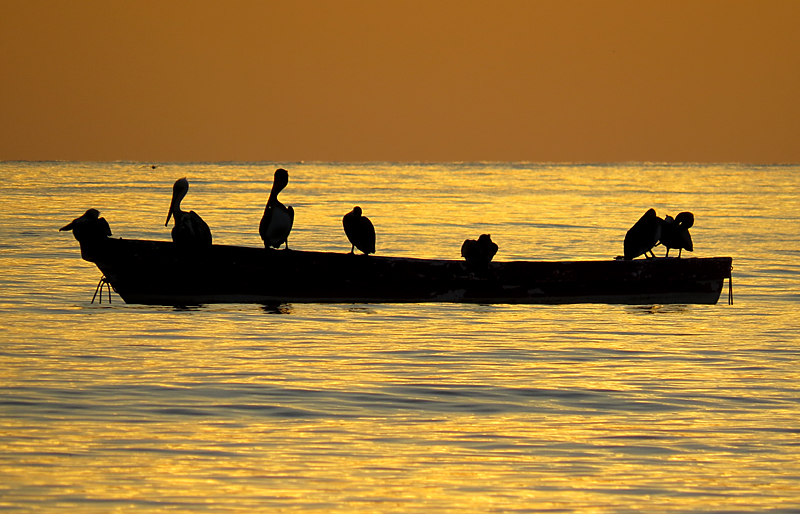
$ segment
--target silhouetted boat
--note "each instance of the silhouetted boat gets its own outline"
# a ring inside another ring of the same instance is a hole
[[[420,259],[303,251],[282,251],[260,248],[220,245],[189,247],[171,242],[111,238],[81,243],[82,258],[96,264],[108,282],[127,304],[193,305],[209,303],[347,303],[448,302],[520,304],[561,304],[584,303],[633,304],[714,304],[718,301],[726,278],[731,278],[732,257],[672,258],[596,261],[527,261],[493,262],[484,267],[474,267],[461,260]]]

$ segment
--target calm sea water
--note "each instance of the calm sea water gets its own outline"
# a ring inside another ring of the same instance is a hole
[[[13,511],[318,512],[796,512],[800,511],[800,235],[800,167],[657,165],[566,166],[521,164],[361,165],[306,163],[218,164],[83,163],[0,163],[0,509]],[[489,232],[500,247],[496,260],[610,259],[621,253],[625,231],[650,206],[661,215],[691,210],[696,216],[694,257],[733,256],[734,305],[708,306],[529,306],[441,304],[211,305],[188,309],[125,305],[120,298],[90,303],[101,272],[81,258],[76,240],[56,230],[91,207],[99,209],[117,237],[169,240],[171,228],[164,228],[173,180],[186,176],[192,185],[182,207],[197,211],[209,223],[217,243],[261,246],[257,228],[277,165],[288,168],[291,182],[280,198],[297,212],[289,247],[300,250],[349,251],[340,218],[358,204],[377,226],[379,255],[458,258],[462,240]]]

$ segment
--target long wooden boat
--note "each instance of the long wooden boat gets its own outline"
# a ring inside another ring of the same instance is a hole
[[[144,240],[105,239],[80,245],[83,258],[96,264],[108,282],[127,304],[192,305],[211,303],[352,303],[451,302],[521,304],[564,304],[587,303],[630,304],[714,304],[718,302],[726,278],[730,280],[732,264],[731,257],[548,262],[544,261],[491,262],[487,267],[474,267],[461,260],[403,258],[220,245],[189,247],[170,242]]]

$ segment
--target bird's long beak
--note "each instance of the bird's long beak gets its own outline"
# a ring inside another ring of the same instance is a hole
[[[170,206],[167,218],[166,217],[165,227],[167,227],[170,220],[172,216],[174,201]]]
[[[65,226],[60,228],[59,231],[64,231],[71,230],[74,222],[71,222]]]

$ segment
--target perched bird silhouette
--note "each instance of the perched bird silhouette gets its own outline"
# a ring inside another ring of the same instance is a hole
[[[375,229],[371,221],[366,217],[362,215],[362,210],[359,206],[355,206],[352,211],[348,213],[343,217],[342,221],[345,233],[352,246],[350,254],[354,253],[354,249],[357,248],[365,254],[375,253],[376,234]]]
[[[479,236],[478,240],[468,239],[463,242],[461,249],[461,254],[465,259],[468,265],[487,266],[498,250],[498,245],[493,242],[489,234],[484,234]]]
[[[168,226],[170,218],[174,216],[174,226],[171,232],[174,243],[197,245],[212,245],[212,234],[206,222],[197,214],[193,211],[186,212],[181,210],[180,206],[181,202],[187,193],[189,188],[188,180],[184,177],[176,181],[173,186],[173,194],[165,226]]]
[[[630,260],[644,254],[646,258],[656,257],[652,252],[652,248],[657,245],[660,240],[663,220],[656,215],[656,211],[651,208],[627,231],[624,241],[624,260]],[[650,257],[646,253],[650,252]]]
[[[278,199],[278,194],[285,188],[288,183],[288,171],[282,168],[275,170],[272,189],[263,214],[259,227],[259,233],[264,243],[266,248],[274,247],[279,248],[283,243],[288,250],[288,237],[292,228],[294,217],[294,209],[290,206],[284,206]]]
[[[99,216],[99,211],[91,207],[82,215],[58,230],[60,231],[72,231],[75,239],[81,242],[91,242],[105,239],[112,235],[109,225],[105,219]]]
[[[660,238],[660,242],[666,247],[666,258],[670,249],[679,249],[679,257],[681,256],[682,250],[693,251],[693,244],[689,229],[694,225],[694,215],[690,212],[680,212],[674,219],[670,216],[665,216]]]

